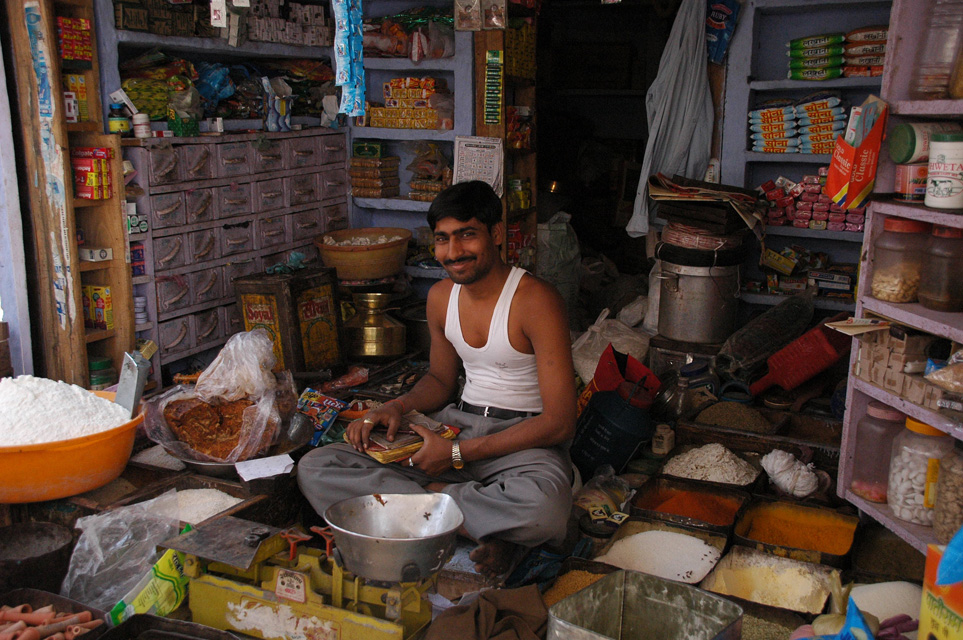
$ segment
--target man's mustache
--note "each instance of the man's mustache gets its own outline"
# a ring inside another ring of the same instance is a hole
[[[473,260],[475,258],[469,257],[460,258],[455,260],[445,260],[443,264],[446,265],[452,265]]]

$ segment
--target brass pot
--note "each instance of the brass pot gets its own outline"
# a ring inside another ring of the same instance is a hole
[[[401,356],[406,352],[406,326],[389,315],[393,294],[372,292],[354,294],[353,299],[357,314],[344,323],[344,330],[347,341],[349,357],[362,358],[384,358]]]

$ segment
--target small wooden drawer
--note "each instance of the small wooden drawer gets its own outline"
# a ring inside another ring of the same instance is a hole
[[[337,134],[333,135],[326,135],[318,137],[322,150],[322,164],[337,163],[344,163],[346,156],[346,137],[342,134]]]
[[[218,210],[220,218],[225,218],[252,213],[253,209],[252,204],[252,195],[251,186],[248,182],[247,184],[234,184],[218,188]]]
[[[221,227],[220,232],[220,237],[221,257],[250,251],[255,249],[254,234],[254,226],[250,221],[236,224],[226,224]]]
[[[291,169],[306,167],[313,167],[318,166],[321,162],[321,151],[317,143],[319,137],[315,136],[305,137],[286,139],[284,142],[285,146],[284,157],[285,169]]]
[[[289,206],[293,206],[308,203],[320,201],[320,193],[317,173],[312,173],[285,178],[285,189],[288,195],[289,202]]]
[[[156,147],[149,149],[148,153],[149,181],[151,185],[161,185],[172,184],[181,181],[180,168],[180,160],[177,153],[173,147]]]
[[[273,246],[287,242],[290,236],[290,232],[286,229],[289,216],[282,215],[269,218],[264,218],[257,221],[256,226],[256,236],[259,242],[259,248],[264,248]]]
[[[191,224],[199,222],[207,222],[217,219],[217,199],[215,190],[212,188],[200,188],[190,190],[185,192],[187,216],[187,223]]]
[[[220,178],[248,175],[252,173],[252,145],[247,142],[237,142],[217,145],[216,174]]]
[[[327,232],[347,228],[348,226],[348,217],[347,204],[341,201],[340,203],[330,204],[323,207],[323,223],[324,227],[323,231]]]
[[[214,308],[206,311],[193,314],[193,320],[195,336],[195,343],[198,346],[215,341],[220,340],[223,335],[223,328],[219,308]]]
[[[282,140],[265,140],[267,139],[252,144],[253,164],[254,172],[259,173],[284,169],[284,160],[285,146]]]
[[[152,196],[150,198],[151,220],[151,229],[159,229],[185,225],[186,215],[183,194],[179,192]]]
[[[284,181],[281,178],[277,179],[257,182],[254,186],[254,206],[256,212],[260,212],[269,211],[285,207]]]
[[[199,304],[219,299],[223,297],[223,275],[221,269],[213,268],[190,273],[190,287],[192,291],[194,299],[193,304]]]
[[[213,260],[219,257],[219,248],[216,231],[215,229],[206,229],[189,233],[190,245],[190,253],[192,261],[195,264]]]
[[[186,234],[177,234],[153,239],[152,246],[154,258],[154,271],[164,271],[184,266],[190,263],[190,251]]]
[[[205,144],[196,144],[192,145],[183,145],[176,148],[182,172],[182,180],[188,182],[201,179],[209,179],[214,177],[214,167],[212,146]]]
[[[193,305],[190,280],[186,274],[182,276],[162,276],[155,279],[159,318],[180,309]]]
[[[323,224],[322,215],[320,209],[313,209],[306,211],[289,215],[292,233],[291,240],[293,242],[304,239],[310,239],[321,235],[325,230]]]
[[[239,307],[236,303],[218,308],[220,309],[223,337],[228,338],[237,333],[245,330],[244,322]]]
[[[159,348],[161,356],[167,356],[191,349],[195,345],[194,341],[192,317],[190,315],[159,323],[158,328]]]
[[[331,169],[324,171],[320,174],[321,186],[321,199],[344,198],[348,192],[346,172],[342,167],[338,169]]]
[[[238,278],[260,272],[260,258],[252,257],[230,262],[223,266],[223,270],[225,293],[225,297],[234,297],[235,293],[234,286],[234,281]]]

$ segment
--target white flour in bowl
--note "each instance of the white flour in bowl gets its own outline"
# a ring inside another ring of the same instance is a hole
[[[130,421],[129,413],[122,407],[78,386],[23,374],[15,378],[0,378],[0,447],[19,446],[55,442],[91,435],[112,429]]]

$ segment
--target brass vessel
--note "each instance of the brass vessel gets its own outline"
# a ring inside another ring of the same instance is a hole
[[[343,324],[347,343],[348,356],[356,358],[386,358],[404,355],[406,347],[406,326],[388,314],[394,294],[370,292],[353,294],[352,298],[357,314]]]

